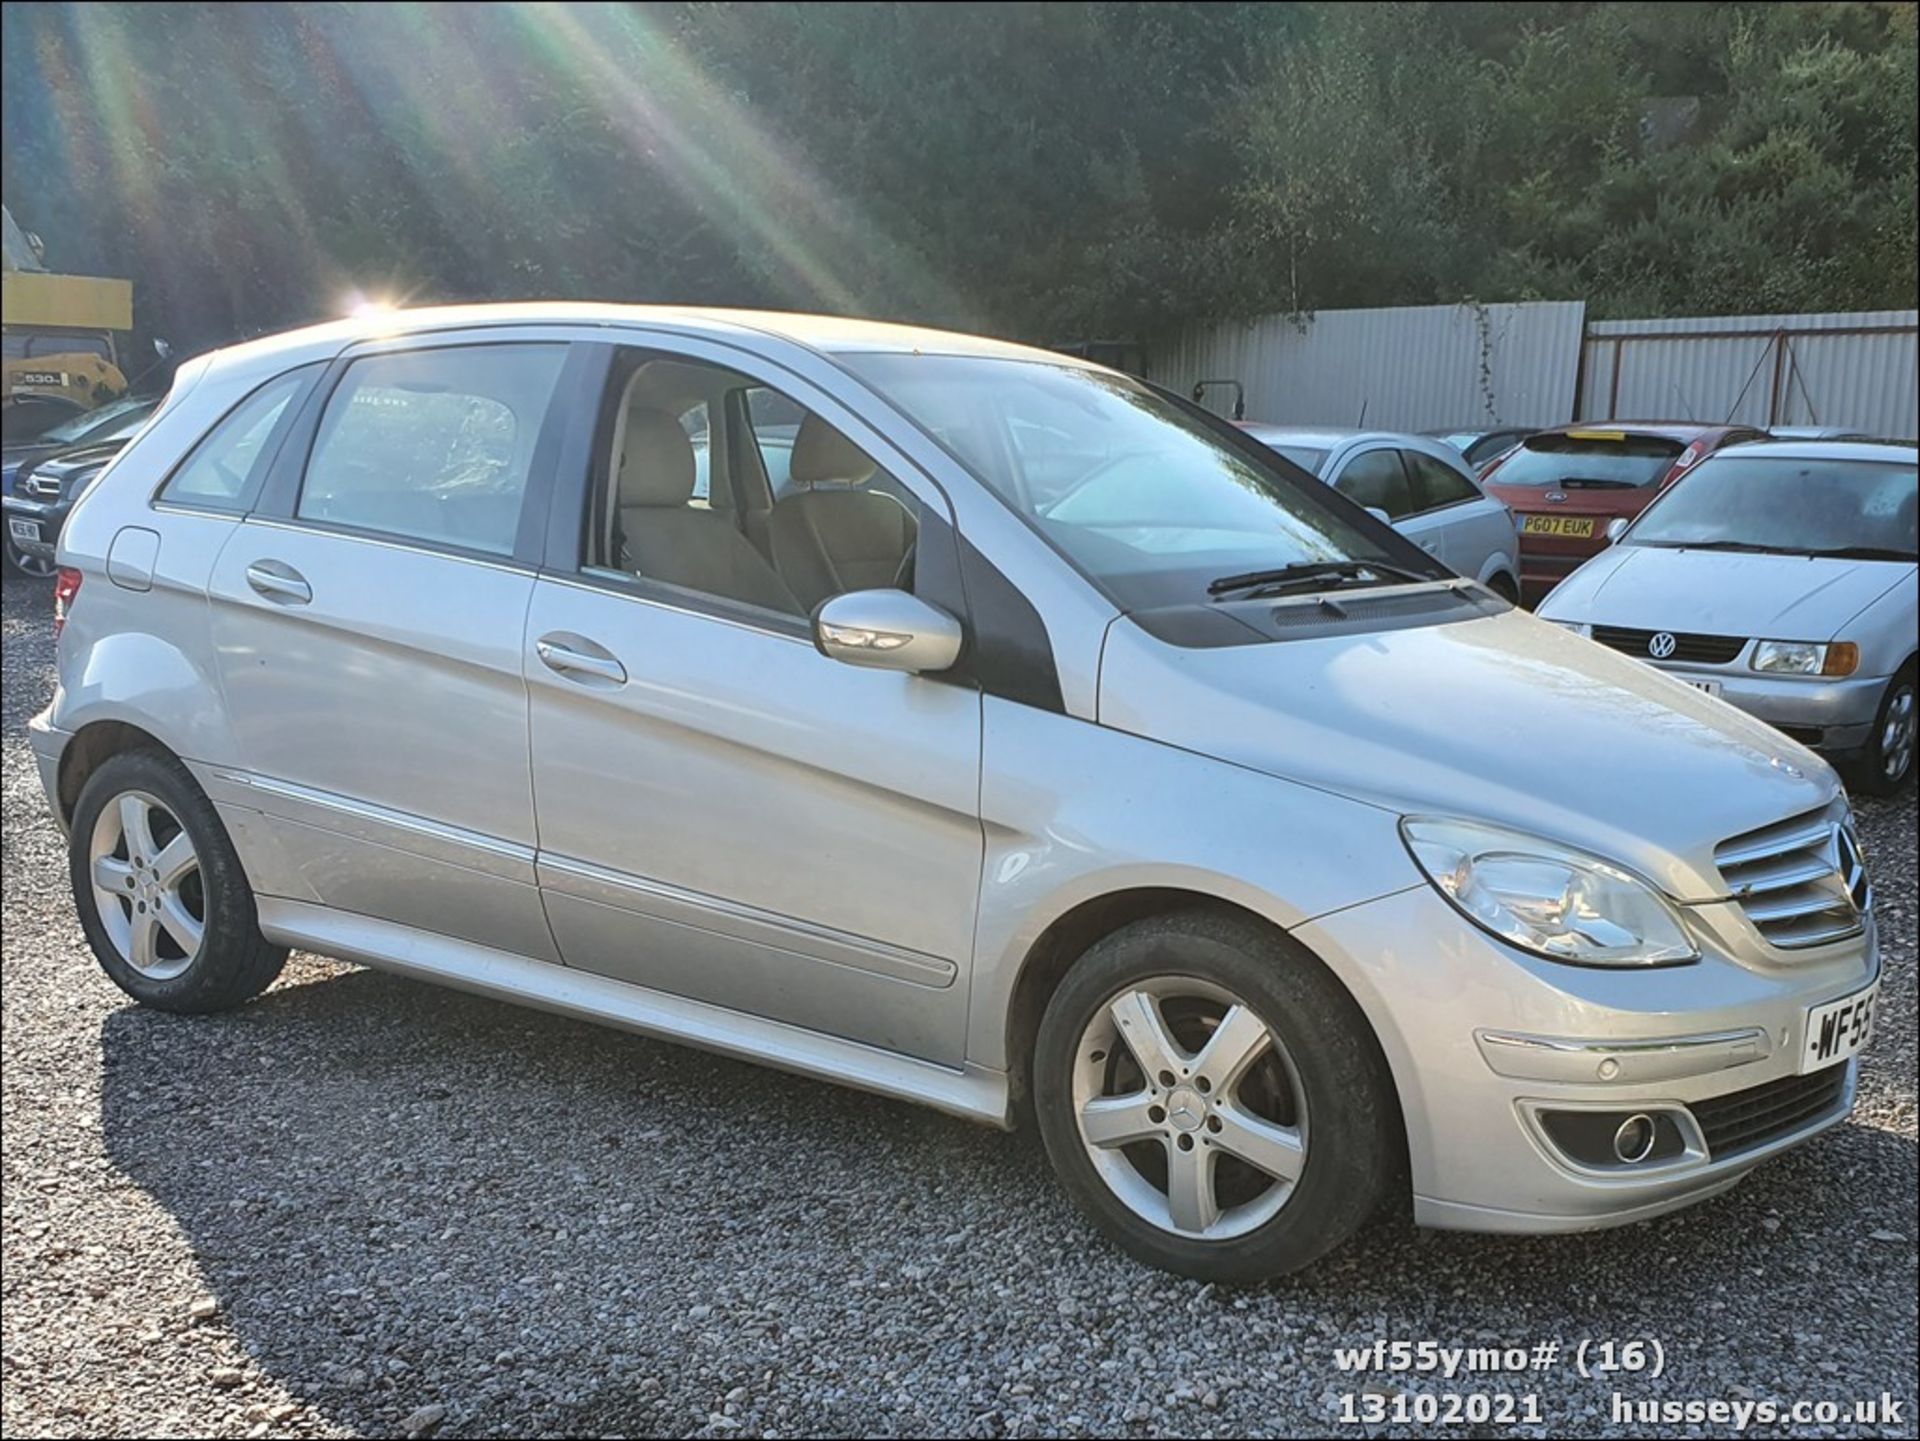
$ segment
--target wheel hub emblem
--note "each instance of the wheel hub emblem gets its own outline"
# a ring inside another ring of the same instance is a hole
[[[1192,1089],[1184,1086],[1176,1089],[1169,1096],[1167,1108],[1168,1121],[1178,1131],[1191,1133],[1199,1130],[1205,1122],[1207,1110],[1206,1102]]]
[[[1648,652],[1655,659],[1671,658],[1677,648],[1677,639],[1672,633],[1662,631],[1653,635],[1648,642]]]

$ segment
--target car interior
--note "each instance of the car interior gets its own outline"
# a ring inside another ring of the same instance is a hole
[[[590,560],[599,567],[789,616],[804,616],[833,595],[866,588],[911,587],[917,506],[909,492],[831,424],[739,374],[714,366],[637,355],[623,376],[616,371],[607,465],[611,501],[600,508]]]

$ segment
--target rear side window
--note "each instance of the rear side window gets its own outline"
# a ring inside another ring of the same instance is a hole
[[[306,470],[295,515],[302,518],[500,555],[512,554],[535,447],[567,350],[560,344],[508,344],[413,351],[369,357],[353,362],[329,399]]]
[[[317,370],[309,366],[276,379],[254,391],[203,437],[164,485],[158,499],[184,504],[219,509],[243,509],[269,452],[271,440],[283,419],[289,418],[295,398],[303,392]]]
[[[1387,449],[1364,453],[1347,464],[1334,482],[1336,489],[1360,506],[1384,511],[1390,519],[1397,519],[1415,509],[1405,469],[1398,451]]]
[[[1416,512],[1431,510],[1479,498],[1481,493],[1469,479],[1445,463],[1422,453],[1410,451],[1403,453],[1411,477],[1413,508]]]
[[[1568,489],[1588,488],[1603,489],[1639,488],[1656,484],[1664,477],[1684,448],[1681,442],[1661,436],[1614,431],[1597,431],[1535,435],[1515,450],[1489,478],[1500,485],[1527,485]]]

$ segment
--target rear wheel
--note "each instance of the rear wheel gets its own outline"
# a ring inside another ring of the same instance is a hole
[[[288,954],[260,936],[254,898],[231,842],[212,805],[179,761],[155,751],[134,751],[110,757],[88,779],[77,801],[70,836],[70,878],[87,941],[110,978],[140,1003],[176,1012],[208,1012],[235,1006],[264,990],[276,978]]]
[[[1032,1088],[1043,1140],[1065,1187],[1101,1230],[1139,1259],[1177,1273],[1217,1281],[1250,1282],[1297,1270],[1339,1244],[1363,1223],[1394,1183],[1400,1151],[1393,1091],[1378,1047],[1351,997],[1318,962],[1250,920],[1199,911],[1146,919],[1109,936],[1078,961],[1050,1002],[1036,1042]]]
[[[1860,759],[1856,784],[1865,793],[1877,795],[1893,795],[1913,774],[1916,733],[1916,669],[1911,663],[1889,682],[1876,715],[1870,740]]]

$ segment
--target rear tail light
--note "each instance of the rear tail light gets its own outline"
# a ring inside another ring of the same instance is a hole
[[[82,583],[83,575],[80,570],[63,566],[57,572],[54,590],[54,606],[53,633],[56,638],[60,635]]]
[[[1674,461],[1667,476],[1669,481],[1676,478],[1700,460],[1706,452],[1703,442],[1696,441],[1688,445]]]

